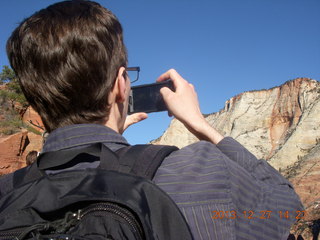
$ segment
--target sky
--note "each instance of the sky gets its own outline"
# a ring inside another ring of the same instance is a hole
[[[118,17],[124,29],[124,37],[129,56],[129,66],[141,66],[140,79],[135,85],[155,82],[158,76],[169,69],[174,68],[186,79],[194,85],[197,92],[202,112],[206,114],[216,112],[223,108],[225,101],[238,94],[245,91],[267,89],[280,85],[289,80],[299,77],[305,77],[320,80],[320,0],[164,0],[98,0],[100,4],[109,9]],[[0,66],[9,65],[6,55],[5,46],[7,40],[14,29],[22,20],[38,10],[58,1],[50,0],[2,0],[0,11]],[[149,114],[148,119],[132,126],[123,134],[131,144],[146,143],[161,136],[172,120],[165,112]]]

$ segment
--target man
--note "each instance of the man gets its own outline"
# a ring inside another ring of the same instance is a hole
[[[96,3],[87,1],[69,1],[55,4],[36,13],[22,22],[9,39],[7,45],[7,50],[10,62],[18,77],[27,99],[35,110],[40,114],[46,129],[50,133],[43,147],[43,152],[87,146],[100,141],[114,151],[128,145],[127,141],[121,135],[128,126],[147,117],[144,112],[127,117],[128,102],[130,83],[127,73],[127,54],[123,41],[121,25],[112,13]],[[289,182],[285,179],[265,161],[257,159],[236,141],[229,137],[224,137],[208,124],[201,113],[194,87],[181,77],[176,71],[171,69],[159,77],[156,81],[173,80],[175,92],[163,87],[161,91],[170,114],[182,122],[201,141],[170,154],[163,162],[152,180],[173,198],[185,217],[196,239],[286,239],[290,226],[294,220],[292,215],[290,219],[280,217],[278,211],[289,211],[291,215],[302,209],[300,201]],[[11,189],[9,174],[1,182],[0,196]],[[76,164],[69,168],[95,168],[99,163],[82,163]]]

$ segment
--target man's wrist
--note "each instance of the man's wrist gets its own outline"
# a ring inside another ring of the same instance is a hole
[[[196,136],[199,140],[203,140],[208,141],[214,144],[218,144],[224,137],[215,129],[203,118],[201,121],[194,121],[190,123],[192,124],[187,125],[185,124],[188,130]]]

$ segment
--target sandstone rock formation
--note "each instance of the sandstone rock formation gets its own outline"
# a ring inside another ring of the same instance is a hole
[[[20,132],[6,137],[0,137],[0,154],[1,158],[0,169],[0,175],[6,174],[12,172],[27,165],[25,160],[27,153],[33,150],[37,151],[41,151],[42,142],[42,136],[24,130]]]
[[[320,221],[320,166],[320,146],[318,140],[318,144],[310,150],[308,154],[301,158],[295,164],[284,171],[283,175],[289,179],[294,186],[301,199],[304,204],[306,211],[305,216],[298,222],[293,226],[292,231],[297,234],[301,234],[305,239],[312,239],[312,230]]]
[[[14,171],[25,166],[26,166],[26,156],[31,150],[40,151],[42,147],[42,136],[29,131],[24,129],[20,130],[22,131],[12,135],[0,137],[0,154],[1,158],[0,165],[0,175],[6,174]],[[28,108],[24,113],[23,117],[23,121],[27,124],[31,122],[37,125],[43,126],[41,120],[37,113],[31,108]],[[37,131],[42,130],[33,125],[29,125],[36,128]]]
[[[38,131],[43,132],[44,128],[42,121],[40,117],[36,111],[31,107],[28,107],[22,117],[22,120],[27,123],[36,128]]]

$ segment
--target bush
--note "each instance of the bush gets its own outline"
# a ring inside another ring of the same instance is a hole
[[[30,126],[25,126],[24,122],[23,124],[26,128],[28,131],[29,132],[30,132],[34,133],[38,135],[42,135],[42,133],[34,128]]]
[[[18,112],[22,113],[29,105],[25,98],[18,81],[13,70],[8,67],[9,66],[4,66],[2,71],[0,74],[0,83],[4,85],[0,91],[0,134],[10,135],[15,133],[21,130],[21,128],[29,128],[27,129],[36,133],[36,134],[40,134],[39,132],[30,127],[22,121]]]
[[[19,117],[18,115],[13,115],[9,114],[11,115],[6,115],[4,120],[0,122],[0,133],[4,134],[5,135],[10,135],[20,131],[21,129],[24,125],[22,121]]]

